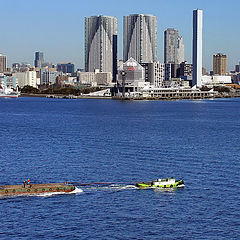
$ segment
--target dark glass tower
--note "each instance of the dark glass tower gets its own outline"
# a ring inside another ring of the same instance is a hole
[[[43,54],[43,52],[35,52],[35,56],[34,65],[36,67],[42,68],[41,67],[44,61]]]

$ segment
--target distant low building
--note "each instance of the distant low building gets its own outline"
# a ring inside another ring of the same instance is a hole
[[[206,76],[202,76],[202,85],[211,87],[214,86],[222,85],[226,84],[230,84],[232,83],[231,76],[220,76],[216,75],[210,76],[204,75]]]
[[[61,75],[62,74],[56,71],[52,71],[46,68],[47,69],[41,69],[40,72],[40,85],[52,85],[56,83],[56,80],[57,76]]]
[[[110,86],[112,82],[112,73],[110,72],[100,72],[97,70],[94,72],[78,72],[78,81],[80,85],[93,86]]]
[[[95,81],[95,73],[93,72],[78,72],[78,80],[80,85],[93,86]]]
[[[74,86],[74,88],[77,84],[77,77],[73,77],[66,75],[60,75],[56,77],[56,84],[62,86],[62,87],[67,86]]]
[[[73,63],[60,63],[58,64],[57,65],[57,70],[58,72],[69,73],[74,73],[75,69],[75,67]]]
[[[190,81],[182,79],[183,78],[172,78],[171,80],[163,81],[162,87],[165,88],[190,88]]]

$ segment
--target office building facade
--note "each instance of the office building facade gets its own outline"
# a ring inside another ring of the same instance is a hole
[[[60,63],[62,64],[57,64],[57,70],[58,72],[69,73],[74,73],[74,71],[75,67],[73,63]]]
[[[6,72],[7,68],[7,57],[4,55],[0,54],[0,71],[1,73]]]
[[[107,16],[93,16],[85,18],[85,72],[94,72],[97,68],[101,72],[111,72],[113,76],[113,81],[116,81],[117,67],[117,20],[115,17]]]
[[[152,15],[138,14],[133,14],[128,16],[124,16],[124,26],[123,49],[123,56],[125,62],[132,57],[139,63],[156,62],[157,60],[157,17]]]
[[[172,28],[168,28],[164,33],[164,63],[167,64],[179,64],[184,61],[184,47],[183,38],[180,36],[179,35],[178,30],[176,30]]]
[[[202,83],[202,40],[203,20],[203,11],[198,9],[193,11],[193,57],[192,61],[193,63],[193,67],[192,86],[194,86],[201,87]]]
[[[221,53],[217,53],[219,54],[213,55],[213,74],[216,75],[225,75],[227,72],[227,56]]]

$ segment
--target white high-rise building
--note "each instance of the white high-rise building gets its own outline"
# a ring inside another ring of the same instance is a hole
[[[178,30],[176,30],[172,28],[168,28],[164,33],[164,63],[167,64],[171,63],[172,64],[179,64],[182,62],[184,62],[184,47],[183,38],[180,36],[179,35]]]
[[[115,17],[107,16],[93,16],[85,18],[85,72],[94,72],[97,68],[101,72],[110,72],[113,74],[113,78],[115,78],[117,71],[117,20]]]
[[[203,11],[198,9],[193,11],[193,57],[192,61],[193,63],[193,67],[192,86],[194,86],[201,87],[202,83],[202,40],[203,20]]]
[[[17,72],[13,74],[17,79],[18,81],[18,86],[21,87],[28,86],[26,85],[31,86],[37,88],[37,76],[36,71],[27,71],[25,72]]]
[[[123,57],[125,62],[132,57],[138,62],[141,63],[153,62],[157,61],[157,17],[152,15],[138,14],[133,14],[128,16],[124,16],[124,27],[123,50]]]

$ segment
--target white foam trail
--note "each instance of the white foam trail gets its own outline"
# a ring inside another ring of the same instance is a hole
[[[51,192],[38,194],[30,195],[33,196],[48,197],[55,195],[59,195],[60,193],[60,195],[67,194],[76,194],[81,193],[84,191],[81,189],[76,187],[75,190],[74,190],[70,192]]]
[[[110,185],[109,187],[112,189],[122,190],[129,189],[137,189],[139,188],[133,185],[124,185],[126,186],[120,185]]]
[[[70,194],[75,193],[75,194],[82,193],[84,191],[82,189],[75,187],[75,190],[71,192],[70,193]]]

